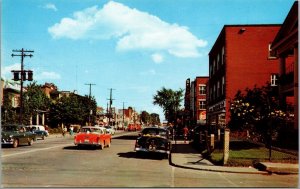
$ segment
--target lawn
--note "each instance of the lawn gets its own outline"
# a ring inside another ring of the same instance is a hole
[[[230,145],[229,157],[228,161],[226,165],[229,166],[253,166],[256,162],[265,161],[269,161],[269,149],[255,144],[250,143],[246,141],[231,141],[229,147]],[[271,162],[279,162],[296,163],[298,162],[298,158],[297,156],[286,153],[273,150],[271,152]],[[223,164],[223,151],[219,149],[215,149],[211,154],[210,159],[214,164],[221,165]]]

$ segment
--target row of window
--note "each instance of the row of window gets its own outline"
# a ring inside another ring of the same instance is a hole
[[[210,74],[209,73],[210,78],[213,74],[215,74],[217,70],[222,66],[220,65],[223,65],[225,61],[225,50],[223,46],[220,55],[219,52],[216,59],[215,61],[214,59],[212,64],[210,64],[210,70],[209,68]]]
[[[222,79],[210,87],[209,96],[210,100],[212,100],[212,101],[223,95],[224,95],[225,91],[225,78],[223,75]]]

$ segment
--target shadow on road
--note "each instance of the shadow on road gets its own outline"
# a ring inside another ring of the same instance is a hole
[[[137,135],[125,135],[123,136],[119,136],[114,138],[114,140],[116,139],[119,140],[117,139],[122,140],[136,140],[137,139]]]
[[[142,153],[130,152],[126,152],[124,153],[118,153],[118,156],[124,158],[130,158],[143,159],[160,160],[164,159],[167,157],[163,154],[153,153]]]
[[[62,149],[67,150],[99,150],[99,148],[95,146],[83,146],[77,147],[79,146],[67,146]]]

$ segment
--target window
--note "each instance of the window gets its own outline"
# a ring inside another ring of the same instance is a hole
[[[206,95],[206,85],[200,85],[199,88],[199,94],[202,95]]]
[[[222,57],[221,64],[224,64],[225,58],[225,50],[223,46],[222,50],[222,54],[221,59]]]
[[[268,46],[268,50],[269,54],[268,55],[268,59],[276,59],[277,57],[276,58],[276,54],[273,50],[272,52],[271,45],[272,45],[271,42]]]
[[[213,100],[215,100],[216,94],[216,85],[214,85],[213,88]]]
[[[222,82],[221,95],[224,95],[225,85],[225,77],[223,76],[222,78]]]
[[[278,78],[277,80],[277,74],[271,74],[271,86],[277,86],[277,82]]]
[[[216,70],[218,70],[219,66],[219,64],[220,58],[218,53],[217,57],[217,61]]]
[[[217,98],[219,97],[220,87],[220,82],[218,80],[217,85],[217,96],[216,94]]]
[[[206,108],[206,100],[199,100],[199,110],[207,109]]]
[[[215,59],[213,62],[213,67],[212,74],[216,73],[215,72],[215,68],[216,66],[215,63]]]
[[[210,63],[209,73],[210,71],[209,77],[211,77],[212,73],[212,65]]]

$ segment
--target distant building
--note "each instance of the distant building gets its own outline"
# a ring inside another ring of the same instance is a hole
[[[225,25],[218,37],[209,54],[209,80],[207,118],[208,124],[224,127],[229,122],[230,116],[229,110],[230,108],[230,101],[233,100],[238,90],[244,91],[247,88],[260,87],[269,83],[270,83],[276,86],[278,71],[277,61],[270,55],[270,45],[279,30],[281,25]]]
[[[189,117],[185,119],[192,121],[189,124],[193,126],[198,125],[205,125],[206,123],[206,83],[208,82],[208,78],[207,76],[203,76],[201,77],[196,77],[195,80],[190,83],[190,79],[187,79],[186,82],[185,104],[185,112],[189,112]]]
[[[294,113],[294,117],[295,119],[294,124],[294,128],[298,129],[299,120],[298,122],[299,105],[298,96],[299,98],[298,87],[299,83],[298,82],[298,46],[298,1],[295,1],[285,20],[276,36],[273,41],[271,47],[273,56],[279,59],[277,60],[279,67],[279,97],[281,108],[289,112]]]

